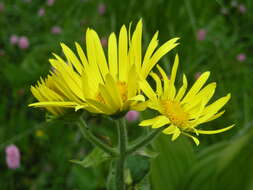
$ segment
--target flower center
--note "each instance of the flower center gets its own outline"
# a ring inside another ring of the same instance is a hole
[[[118,81],[117,84],[118,89],[120,94],[120,96],[123,102],[127,101],[128,97],[128,91],[126,82],[124,82]]]
[[[171,123],[179,127],[186,127],[188,123],[189,118],[189,114],[186,112],[184,110],[180,105],[179,102],[167,100],[163,101],[162,100],[161,104],[164,110],[163,110],[165,115],[170,119]]]
[[[123,103],[127,101],[128,97],[128,91],[126,82],[124,82],[118,81],[117,83],[117,87],[119,91],[121,99],[122,99]],[[104,104],[105,104],[105,101],[100,92],[98,91],[97,95],[96,96],[96,100]]]

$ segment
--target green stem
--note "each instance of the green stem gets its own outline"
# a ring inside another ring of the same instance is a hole
[[[160,133],[160,132],[164,130],[167,126],[163,126],[165,127],[156,128],[158,129],[154,130],[145,137],[140,139],[140,141],[136,143],[127,150],[127,155],[129,155],[133,153],[141,148],[146,146],[152,142]]]
[[[106,144],[94,135],[87,126],[86,122],[82,119],[84,118],[80,118],[80,122],[78,122],[78,125],[81,131],[81,132],[86,139],[96,146],[97,146],[105,152],[112,156],[117,156],[117,153],[113,148]]]
[[[116,165],[116,176],[115,180],[116,186],[116,190],[124,190],[126,189],[124,181],[124,169],[126,157],[127,141],[127,136],[126,123],[124,118],[123,118],[116,121],[117,125],[118,135],[118,142],[119,156]]]

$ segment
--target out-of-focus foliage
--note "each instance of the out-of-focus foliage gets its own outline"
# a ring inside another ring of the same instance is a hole
[[[221,128],[236,122],[236,127],[232,130],[223,134],[200,137],[201,145],[196,147],[186,139],[182,138],[172,143],[168,136],[161,135],[153,144],[153,150],[158,152],[158,156],[153,159],[150,179],[154,190],[208,189],[241,189],[249,190],[253,188],[252,175],[253,168],[252,149],[253,130],[252,125],[253,106],[251,97],[253,93],[252,57],[253,35],[253,2],[249,0],[223,0],[209,1],[197,0],[193,1],[183,0],[129,0],[125,1],[113,0],[100,1],[96,0],[56,0],[50,7],[45,0],[0,0],[0,73],[1,77],[0,88],[0,147],[1,153],[0,166],[1,172],[0,185],[1,189],[85,189],[90,190],[105,189],[109,165],[103,164],[98,165],[95,169],[82,167],[69,162],[69,160],[81,160],[92,151],[92,145],[85,141],[76,126],[63,124],[59,122],[44,123],[44,112],[27,108],[27,104],[34,101],[29,90],[30,85],[34,83],[41,76],[45,76],[50,68],[48,60],[51,56],[51,52],[61,53],[59,42],[63,42],[70,46],[74,49],[74,41],[79,41],[84,48],[84,35],[87,27],[95,28],[101,38],[106,39],[112,30],[118,33],[120,25],[134,21],[133,25],[142,17],[144,25],[143,43],[145,48],[152,35],[159,29],[159,38],[162,43],[173,37],[179,36],[181,45],[161,61],[161,65],[168,71],[171,66],[172,54],[178,52],[180,56],[180,74],[186,73],[191,80],[190,85],[194,82],[196,73],[211,70],[210,81],[217,81],[217,97],[224,95],[228,92],[232,92],[232,99],[226,107],[226,112],[223,117],[202,128]],[[88,121],[95,133],[110,143],[116,143],[114,124],[110,121],[92,116],[88,116]],[[4,147],[12,143],[16,144],[21,152],[21,167],[16,170],[11,170],[6,167]],[[29,47],[21,50],[18,45],[12,45],[9,40],[14,33],[17,37],[26,36],[29,41]],[[130,140],[137,138],[143,131],[136,122],[129,125]],[[62,32],[52,33],[54,26],[60,27]],[[45,12],[43,16],[37,14],[42,7]],[[101,11],[101,2],[105,5],[105,12]],[[150,113],[146,113],[141,116],[148,119]]]

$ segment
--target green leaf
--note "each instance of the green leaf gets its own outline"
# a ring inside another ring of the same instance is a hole
[[[105,153],[100,149],[96,147],[95,147],[89,155],[85,157],[82,161],[73,160],[69,160],[72,162],[80,165],[84,167],[85,168],[96,166],[102,163],[103,162],[104,162],[111,159],[111,157],[107,154]]]
[[[141,181],[142,181],[145,176],[147,175],[150,170],[150,163],[149,158],[145,157],[146,156],[136,155],[131,155],[133,156],[129,156],[126,161],[126,169],[127,167],[130,171],[132,182],[133,184],[137,184]]]

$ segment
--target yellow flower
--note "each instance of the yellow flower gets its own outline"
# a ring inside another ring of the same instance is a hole
[[[205,130],[197,129],[198,125],[211,121],[221,116],[225,111],[218,112],[227,103],[230,98],[230,93],[210,104],[208,104],[215,91],[216,85],[214,82],[204,86],[211,72],[206,72],[202,74],[189,90],[186,94],[187,86],[188,86],[186,76],[183,74],[183,84],[177,92],[174,84],[179,61],[178,54],[175,59],[170,78],[169,80],[163,69],[157,65],[160,75],[162,76],[163,82],[162,82],[157,74],[153,73],[150,74],[156,83],[156,93],[144,79],[141,84],[142,89],[145,94],[150,100],[149,107],[157,111],[161,114],[151,119],[142,121],[139,125],[142,126],[152,126],[152,128],[157,128],[167,126],[169,126],[162,131],[166,134],[172,134],[172,141],[178,138],[181,133],[192,138],[197,145],[199,144],[199,140],[191,134],[199,135],[200,134],[214,134],[223,132],[233,127],[234,125],[218,130]]]
[[[139,84],[140,78],[146,78],[154,66],[165,54],[178,45],[177,38],[172,39],[163,44],[160,48],[156,49],[158,45],[158,31],[153,37],[149,44],[143,59],[142,58],[142,21],[140,20],[137,25],[131,38],[130,33],[131,27],[129,27],[129,33],[123,24],[119,34],[119,39],[117,40],[116,36],[113,32],[109,37],[108,44],[107,59],[100,42],[100,38],[95,31],[91,29],[87,29],[86,36],[86,55],[79,44],[75,43],[78,57],[73,51],[64,44],[61,45],[67,61],[54,54],[55,58],[49,60],[53,68],[45,82],[42,80],[38,85],[32,88],[33,95],[40,101],[29,106],[40,107],[44,107],[53,114],[59,114],[64,110],[61,108],[68,107],[75,108],[75,110],[84,109],[88,110],[89,112],[110,115],[116,115],[127,112],[129,110],[135,110],[139,111],[145,109],[146,105],[144,96],[140,92],[140,86]]]

